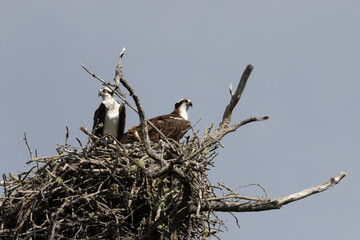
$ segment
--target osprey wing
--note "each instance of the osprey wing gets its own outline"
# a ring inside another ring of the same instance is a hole
[[[96,111],[95,111],[93,119],[93,133],[97,136],[101,136],[103,132],[105,116],[106,112],[106,107],[102,102]]]
[[[119,141],[122,137],[124,133],[125,126],[126,120],[126,109],[124,104],[122,103],[121,102],[119,109],[119,122],[118,127],[117,138]]]
[[[191,125],[190,122],[181,117],[174,113],[167,115],[162,115],[148,120],[154,125],[168,138],[174,139],[175,141],[179,141],[190,128]],[[141,138],[141,126],[137,125],[129,129],[120,142],[127,143],[137,141],[137,139],[135,136],[135,131],[137,131]],[[150,140],[154,142],[158,142],[161,138],[158,132],[152,127],[148,123],[148,131]]]

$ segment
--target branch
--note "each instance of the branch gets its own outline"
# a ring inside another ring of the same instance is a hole
[[[300,192],[281,198],[274,199],[275,202],[275,200],[281,205],[285,205],[292,202],[299,200],[314,194],[322,192],[337,184],[347,175],[345,172],[342,172],[336,176],[332,177],[331,179],[324,183],[320,185],[306,189]]]
[[[140,100],[133,89],[132,88],[124,78],[120,78],[120,81],[123,85],[129,92],[135,102],[136,105],[138,110],[139,119],[140,119],[142,135],[143,139],[144,146],[148,155],[152,158],[165,163],[166,165],[166,161],[163,159],[151,149],[150,142],[150,140],[148,132],[147,122],[150,123],[149,121],[145,120],[145,115],[144,110],[141,104]]]
[[[120,85],[120,79],[123,77],[121,69],[122,67],[121,63],[122,61],[122,56],[124,55],[125,49],[124,47],[120,53],[120,56],[118,60],[118,63],[116,67],[114,82],[115,80],[115,90],[119,89]]]
[[[235,93],[233,93],[232,84],[231,84],[229,89],[231,97],[230,101],[226,108],[224,112],[222,121],[219,127],[212,132],[207,135],[207,137],[202,139],[203,147],[198,151],[202,151],[205,148],[212,145],[219,141],[227,134],[235,131],[240,127],[244,125],[252,122],[268,120],[269,116],[259,117],[252,117],[252,116],[247,119],[233,125],[229,126],[231,119],[232,112],[235,107],[240,99],[246,85],[248,79],[253,69],[253,66],[249,64],[245,69],[239,82]]]
[[[119,91],[115,91],[115,88],[114,90],[113,85],[106,81],[102,79],[92,72],[81,62],[80,63],[81,67],[93,77],[100,81],[103,85],[108,87],[110,89],[115,92],[115,94],[131,108],[136,112],[137,112],[137,109],[125,99],[124,94]]]
[[[253,66],[249,64],[245,69],[238,85],[236,90],[235,94],[233,94],[232,87],[232,85],[230,85],[230,93],[232,97],[231,98],[230,102],[227,106],[224,112],[222,121],[220,125],[222,127],[228,126],[231,120],[231,115],[233,110],[237,104],[241,97],[243,91],[246,85],[248,79],[253,69]]]
[[[231,126],[223,127],[225,128],[220,127],[215,130],[214,132],[210,133],[206,139],[205,138],[204,143],[206,143],[204,146],[206,147],[211,145],[219,141],[226,135],[231,132],[233,132],[237,130],[240,127],[249,123],[254,122],[263,121],[269,119],[268,115],[263,117],[249,117],[249,118],[242,121]]]
[[[263,211],[276,209],[280,209],[282,206],[290,203],[307,197],[314,194],[322,192],[339,183],[346,175],[346,173],[342,172],[341,173],[333,177],[328,181],[320,185],[308,188],[300,192],[292,194],[288,196],[280,198],[276,198],[272,200],[265,200],[255,202],[233,201],[210,201],[202,206],[201,211],[206,211],[213,210],[211,211],[230,212],[244,212]],[[196,211],[196,206],[194,205],[191,208],[191,210],[194,214]]]

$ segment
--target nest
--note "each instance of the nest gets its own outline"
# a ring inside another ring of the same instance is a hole
[[[0,198],[0,239],[171,239],[200,239],[215,235],[223,223],[210,211],[200,211],[200,204],[215,196],[214,189],[208,180],[205,171],[209,169],[215,156],[216,145],[210,149],[202,149],[196,136],[183,144],[173,143],[151,143],[152,150],[166,160],[166,167],[159,161],[150,157],[141,143],[122,145],[110,137],[101,138],[91,137],[85,147],[73,147],[67,144],[57,146],[58,155],[40,158],[33,158],[27,163],[34,166],[29,170],[17,176],[12,174],[4,178],[3,184],[6,196]]]

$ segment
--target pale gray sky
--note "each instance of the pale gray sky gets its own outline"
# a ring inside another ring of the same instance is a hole
[[[112,1],[0,1],[0,74],[1,78],[0,163],[1,173],[23,171],[29,155],[23,142],[14,151],[14,146],[26,129],[31,147],[41,156],[56,155],[54,145],[64,141],[66,125],[70,130],[71,143],[76,144],[76,136],[85,142],[87,137],[79,130],[83,119],[90,128],[93,114],[100,102],[97,93],[101,85],[80,67],[79,60],[101,77],[111,82],[119,53],[124,45],[127,50],[123,61],[125,77],[135,89],[142,101],[148,117],[169,113],[176,101],[182,97],[191,98],[194,104],[189,118],[193,123],[202,118],[196,128],[201,131],[212,123],[218,124],[229,98],[228,88],[230,83],[236,85],[247,63],[255,66],[242,98],[233,115],[233,122],[242,120],[253,114],[257,116],[270,115],[270,120],[245,126],[221,141],[226,148],[220,150],[215,167],[209,174],[214,183],[221,178],[229,186],[234,187],[250,183],[258,183],[265,186],[271,198],[284,196],[321,183],[344,170],[349,175],[338,185],[327,191],[273,211],[257,213],[236,213],[242,228],[238,229],[230,214],[221,214],[228,222],[229,231],[219,235],[225,239],[357,239],[360,234],[358,217],[360,213],[358,206],[360,195],[359,98],[360,30],[360,3],[356,1],[214,1],[129,1],[125,3]],[[138,123],[137,116],[128,109],[127,128]],[[239,192],[245,194],[261,195],[261,190],[247,190]]]

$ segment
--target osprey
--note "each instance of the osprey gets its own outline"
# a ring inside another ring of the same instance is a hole
[[[124,132],[126,113],[125,105],[122,102],[120,105],[116,98],[113,96],[114,92],[109,88],[105,87],[100,89],[98,95],[102,97],[102,102],[98,108],[95,112],[93,122],[93,131],[96,136],[102,136],[111,135],[120,140]]]
[[[155,126],[168,138],[170,138],[176,141],[179,141],[191,127],[191,124],[188,120],[188,111],[189,107],[192,107],[192,103],[190,99],[182,98],[175,105],[174,111],[167,115],[162,115],[148,120]],[[141,127],[142,126],[138,125],[131,128],[125,133],[123,137],[120,141],[122,143],[130,143],[135,141],[139,141],[139,135],[141,135]],[[150,140],[154,142],[158,142],[161,138],[158,132],[148,124],[147,126]]]

